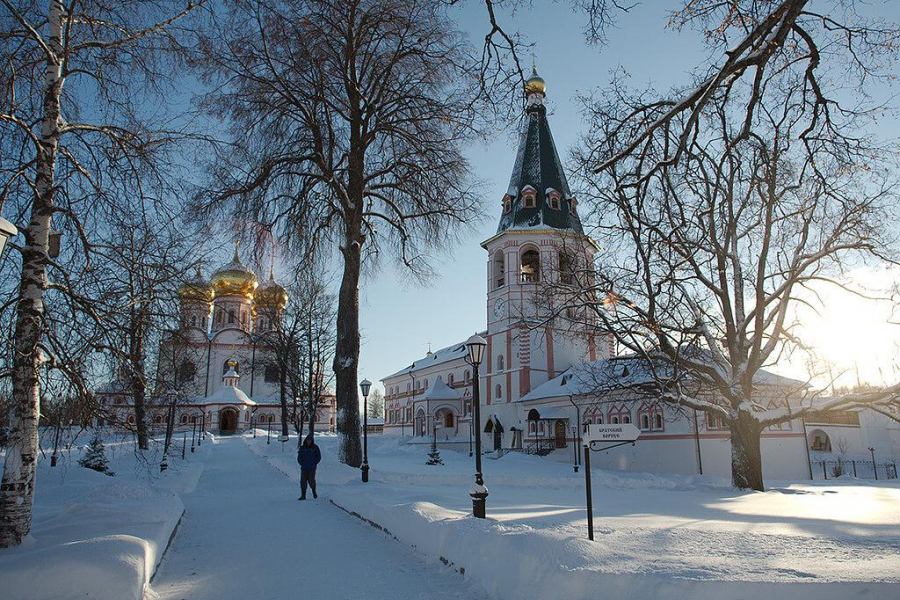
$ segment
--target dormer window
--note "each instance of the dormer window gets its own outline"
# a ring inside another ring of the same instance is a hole
[[[503,196],[502,202],[503,210],[503,214],[507,214],[511,212],[512,208],[512,204],[513,196],[507,194]]]
[[[551,187],[546,190],[546,196],[548,200],[549,207],[554,210],[560,210],[561,193]]]
[[[522,191],[523,206],[526,208],[532,208],[536,207],[536,198],[537,190],[530,186],[525,186]]]

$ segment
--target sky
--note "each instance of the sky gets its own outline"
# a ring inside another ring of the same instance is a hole
[[[485,273],[487,256],[479,243],[494,234],[500,214],[500,200],[506,188],[516,153],[517,135],[501,134],[491,143],[470,149],[469,157],[475,169],[475,177],[485,182],[485,219],[476,232],[435,262],[438,276],[425,287],[409,284],[389,265],[361,283],[361,312],[362,348],[359,375],[375,382],[425,355],[430,347],[434,350],[456,343],[486,326]],[[610,32],[608,43],[602,46],[587,46],[582,35],[584,17],[570,10],[567,3],[536,1],[530,9],[502,18],[534,43],[534,54],[539,74],[546,80],[550,123],[557,147],[564,160],[585,129],[576,96],[595,90],[609,80],[611,72],[624,68],[636,86],[650,83],[661,90],[688,82],[690,69],[707,55],[694,31],[677,32],[665,28],[667,2],[651,1],[638,4]],[[862,381],[891,379],[900,336],[896,326],[886,324],[893,310],[889,303],[868,303],[842,293],[826,292],[826,306],[818,315],[808,312],[800,316],[811,339],[834,365],[831,370],[843,385],[855,383],[858,372]],[[484,35],[486,20],[481,3],[471,2],[461,14],[460,22],[476,41]],[[885,270],[862,269],[850,275],[873,286],[882,285],[894,277]],[[802,378],[807,370],[803,360],[784,360],[777,370]],[[873,6],[887,18],[900,18],[900,7],[875,2]],[[897,136],[895,124],[885,124],[887,133]]]
[[[483,218],[476,230],[431,262],[438,274],[426,286],[412,284],[385,259],[377,272],[364,274],[360,286],[362,343],[359,375],[381,387],[380,379],[423,357],[429,348],[436,350],[454,344],[485,328],[487,308],[485,282],[486,254],[479,244],[494,234],[500,215],[500,201],[506,189],[519,142],[516,130],[498,132],[490,142],[472,146],[466,154],[473,167],[473,178],[483,182]],[[586,128],[578,97],[603,88],[615,71],[627,72],[634,87],[650,85],[661,91],[689,83],[691,69],[707,60],[707,50],[694,30],[679,32],[665,28],[672,1],[650,0],[635,4],[608,33],[606,45],[590,46],[583,39],[584,15],[571,10],[567,1],[534,0],[531,7],[522,8],[512,15],[498,11],[498,19],[510,30],[518,30],[531,43],[538,72],[546,80],[549,121],[557,147],[564,162]],[[900,328],[888,322],[896,319],[891,303],[866,301],[831,290],[820,290],[824,304],[817,312],[802,310],[796,315],[806,339],[819,348],[821,356],[833,364],[830,369],[840,385],[900,379]],[[458,22],[479,46],[487,30],[487,18],[482,1],[470,0],[457,12]],[[900,280],[900,272],[876,268],[860,268],[847,274],[854,282],[863,282],[869,289],[883,287]],[[790,376],[805,378],[808,371],[806,359],[785,357],[774,370]],[[873,13],[900,22],[900,1],[874,0],[868,6]],[[887,138],[900,139],[900,127],[892,121],[879,124],[880,133]],[[224,263],[230,259],[233,249],[230,243],[218,253]],[[335,273],[335,289],[340,273]]]

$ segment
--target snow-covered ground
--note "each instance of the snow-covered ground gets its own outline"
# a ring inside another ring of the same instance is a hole
[[[332,506],[326,498],[335,488],[324,485],[318,500],[298,501],[299,484],[256,457],[240,438],[221,438],[209,460],[196,491],[183,497],[187,509],[181,527],[154,580],[148,597],[157,600],[237,600],[303,598],[322,600],[418,600],[485,599],[483,592],[440,564],[427,564],[406,545],[399,543]],[[282,446],[274,440],[268,447],[264,435],[247,441],[278,456],[293,458],[296,441],[292,440],[282,456]]]
[[[29,537],[18,547],[0,550],[0,597],[10,600],[84,599],[103,600],[140,600],[184,511],[180,495],[193,489],[199,479],[212,439],[181,461],[179,442],[177,454],[173,448],[169,471],[159,474],[159,443],[138,460],[132,440],[107,439],[106,452],[114,478],[77,465],[90,436],[82,436],[71,449],[61,451],[58,466],[51,468],[49,453],[39,459],[33,524]]]
[[[469,517],[473,460],[464,453],[442,452],[445,466],[425,466],[427,446],[403,446],[399,437],[370,437],[371,483],[359,484],[357,472],[337,463],[335,438],[319,437],[325,459],[318,475],[324,490],[336,503],[385,527],[390,533],[432,558],[443,557],[497,598],[522,600],[553,597],[594,599],[600,589],[614,598],[715,598],[719,600],[768,594],[791,598],[900,598],[900,484],[845,480],[835,483],[784,482],[763,493],[734,491],[724,480],[699,477],[673,477],[594,471],[596,542],[587,541],[583,474],[574,474],[570,464],[512,453],[498,460],[485,459],[483,469],[490,492],[486,522]],[[251,448],[287,474],[297,477],[294,455],[262,440],[245,439]]]

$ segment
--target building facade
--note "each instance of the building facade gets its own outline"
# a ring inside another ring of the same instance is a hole
[[[180,302],[180,328],[166,335],[160,345],[157,380],[164,391],[150,401],[150,421],[155,427],[164,424],[173,389],[176,399],[176,426],[188,426],[195,420],[204,423],[208,430],[227,434],[257,426],[281,429],[281,367],[278,359],[277,334],[283,311],[289,301],[287,291],[275,281],[272,269],[267,280],[260,284],[256,274],[240,261],[237,245],[232,261],[215,271],[208,282],[200,272],[178,290]],[[115,422],[134,423],[134,417],[130,399],[120,383],[114,382],[97,391],[98,402],[109,408]],[[333,392],[322,386],[315,419],[320,429],[333,431],[335,427],[335,400]],[[295,399],[288,397],[288,406],[293,406]]]
[[[383,379],[385,390],[385,434],[438,438],[443,444],[463,447],[480,434],[483,449],[501,452],[516,450],[551,455],[562,460],[575,460],[574,445],[584,427],[592,423],[634,423],[643,432],[639,442],[632,447],[596,454],[591,459],[604,468],[668,473],[730,475],[730,432],[720,421],[615,390],[601,393],[577,377],[585,372],[615,372],[621,357],[615,357],[611,336],[601,335],[585,314],[572,314],[564,307],[565,293],[546,295],[547,283],[558,291],[573,283],[576,274],[589,272],[599,248],[584,232],[578,213],[578,199],[571,193],[552,136],[544,107],[545,83],[535,72],[526,83],[526,113],[510,182],[501,200],[500,217],[496,234],[481,244],[487,254],[486,277],[486,329],[480,333],[488,343],[478,382],[481,402],[481,431],[471,426],[473,380],[464,341],[429,354]],[[809,478],[810,464],[802,422],[795,420],[762,433],[763,466],[766,477],[778,479]],[[772,406],[783,406],[796,391],[798,382],[761,372],[759,383]]]

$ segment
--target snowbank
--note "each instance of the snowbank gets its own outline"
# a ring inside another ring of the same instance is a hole
[[[179,453],[169,460],[170,469],[159,475],[157,451],[151,449],[142,460],[135,455],[132,444],[114,441],[106,445],[110,466],[117,476],[112,477],[78,466],[81,447],[62,453],[59,465],[51,469],[49,457],[39,460],[33,525],[29,537],[18,547],[0,550],[0,589],[3,597],[12,600],[79,599],[106,600],[140,600],[174,533],[185,509],[179,495],[195,488],[202,471],[202,460],[209,448],[206,444],[182,461]]]
[[[425,466],[425,449],[405,446],[396,438],[370,438],[371,483],[360,484],[358,471],[337,463],[334,438],[318,437],[325,458],[319,472],[320,493],[340,507],[374,523],[427,556],[453,566],[499,599],[524,600],[552,598],[593,599],[601,596],[623,600],[685,598],[727,600],[770,595],[795,600],[898,597],[900,530],[900,485],[790,483],[766,493],[735,492],[722,480],[697,477],[675,477],[594,471],[595,543],[586,540],[583,477],[557,461],[515,454],[482,462],[489,491],[487,521],[469,517],[472,461],[465,453],[443,452],[444,467]],[[247,439],[252,449],[292,478],[298,477],[293,447],[282,449]]]

